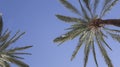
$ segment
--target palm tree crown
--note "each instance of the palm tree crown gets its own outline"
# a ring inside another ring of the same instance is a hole
[[[62,43],[68,40],[71,40],[77,37],[78,35],[79,39],[79,42],[77,46],[76,47],[76,48],[73,53],[71,59],[72,60],[74,59],[79,50],[82,45],[85,45],[84,50],[84,67],[86,67],[87,63],[90,50],[92,50],[92,51],[96,65],[98,67],[97,59],[96,57],[95,46],[95,42],[96,42],[104,58],[106,63],[108,66],[109,67],[113,67],[113,65],[109,57],[105,48],[106,45],[110,50],[112,50],[105,40],[105,39],[109,36],[105,34],[109,34],[111,37],[119,42],[120,42],[120,36],[115,32],[120,33],[120,30],[110,29],[104,26],[109,25],[120,26],[120,20],[118,19],[110,19],[104,20],[102,19],[105,15],[111,8],[113,6],[117,3],[118,0],[104,0],[103,4],[102,2],[102,8],[101,6],[102,10],[101,9],[100,14],[96,11],[99,9],[98,6],[100,4],[101,0],[78,0],[79,3],[81,8],[80,11],[71,4],[66,0],[60,0],[61,3],[67,8],[71,11],[79,16],[79,18],[71,17],[57,14],[56,17],[59,19],[68,23],[73,23],[70,28],[66,29],[69,30],[68,32],[54,39],[54,42],[57,42],[61,44]]]
[[[10,48],[10,46],[14,43],[24,34],[25,34],[25,32],[21,33],[19,32],[21,31],[16,32],[16,34],[11,37],[10,34],[12,32],[8,31],[8,29],[3,33],[2,34],[2,29],[3,25],[2,16],[0,16],[0,67],[11,67],[10,63],[12,63],[18,65],[20,67],[29,67],[29,65],[25,63],[18,59],[25,59],[19,56],[20,55],[32,55],[29,53],[21,52],[19,51],[23,50],[33,47],[31,46],[18,47]]]

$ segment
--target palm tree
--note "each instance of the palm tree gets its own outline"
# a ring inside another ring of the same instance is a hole
[[[105,48],[106,46],[111,50],[112,50],[108,43],[105,40],[105,38],[108,38],[108,36],[112,36],[111,37],[119,42],[120,42],[120,35],[115,33],[120,33],[120,30],[115,29],[111,29],[107,27],[107,25],[111,25],[115,26],[120,27],[120,19],[103,19],[103,18],[107,12],[111,10],[111,7],[115,5],[116,4],[118,0],[103,0],[105,2],[102,2],[102,0],[82,0],[78,0],[78,2],[80,6],[80,10],[79,10],[76,8],[70,3],[66,0],[60,0],[60,1],[63,5],[74,13],[78,15],[79,16],[78,18],[74,17],[71,17],[58,14],[56,16],[57,18],[68,23],[73,23],[70,28],[67,28],[68,32],[54,39],[54,43],[55,42],[62,44],[62,43],[67,41],[70,40],[75,39],[73,38],[79,37],[79,42],[77,46],[76,47],[76,48],[73,53],[71,59],[72,60],[74,59],[79,50],[82,45],[85,45],[84,50],[84,67],[86,67],[87,63],[90,50],[92,50],[93,56],[94,56],[94,60],[96,65],[96,67],[98,67],[98,64],[96,56],[95,48],[95,44],[97,44],[100,50],[103,57],[104,57],[105,61],[108,66],[109,67],[113,67],[113,65],[110,58],[109,57]],[[101,9],[99,9],[99,5],[100,3],[102,7],[101,11],[99,12],[96,11]]]
[[[8,28],[3,34],[2,31],[2,24],[3,26],[2,16],[0,16],[0,33],[2,33],[0,36],[0,67],[11,67],[10,64],[11,63],[18,65],[20,67],[29,67],[29,65],[25,63],[18,59],[23,59],[25,58],[18,56],[21,55],[32,55],[29,53],[21,52],[19,51],[23,50],[33,47],[31,46],[18,47],[10,48],[10,46],[14,43],[24,34],[25,34],[25,32],[21,33],[19,32],[21,31],[16,32],[16,34],[15,35],[11,37],[10,34],[12,32],[8,31]]]

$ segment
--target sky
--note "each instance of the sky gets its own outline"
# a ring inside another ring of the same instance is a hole
[[[78,41],[77,39],[63,43],[61,46],[57,46],[57,43],[53,43],[54,38],[64,33],[65,33],[65,31],[64,29],[69,27],[70,25],[63,22],[59,20],[55,17],[55,14],[61,14],[71,16],[76,16],[66,9],[60,4],[59,0],[0,0],[0,11],[3,15],[4,26],[4,30],[8,28],[12,33],[13,34],[19,30],[22,32],[26,32],[26,34],[17,42],[12,45],[19,46],[33,45],[35,47],[33,47],[25,51],[33,54],[29,56],[23,56],[26,58],[23,61],[30,65],[30,67],[83,67],[83,48],[81,48],[81,49],[74,60],[72,61],[70,61],[70,60],[72,53],[76,46]],[[110,57],[114,65],[114,67],[119,67],[120,57],[120,44],[115,41],[113,41],[110,39],[107,40],[109,41],[111,48],[112,46],[113,51],[107,50]],[[107,19],[115,18],[118,19],[120,18],[119,11],[120,13],[120,0],[113,8],[104,18]],[[102,67],[107,67],[101,55],[99,50],[96,51],[98,55],[97,56],[99,64]],[[89,60],[87,66],[88,67],[96,67],[94,62],[92,54],[90,54]],[[77,0],[69,0],[70,2],[76,6],[77,6],[78,3]],[[12,65],[15,67],[18,67],[16,66]]]

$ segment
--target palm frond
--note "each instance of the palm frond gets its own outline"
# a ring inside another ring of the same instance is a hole
[[[82,11],[80,11],[84,13],[81,13],[85,16],[83,16],[86,21],[88,22],[90,19],[88,14],[87,13],[87,12],[82,4],[80,0],[78,0]]]
[[[119,42],[120,42],[120,34],[119,36],[120,30],[117,30],[105,28],[103,29],[114,39]]]
[[[31,55],[31,53],[19,52],[15,52],[10,54],[17,55]]]
[[[13,52],[23,50],[33,47],[34,46],[26,46],[24,47],[17,47],[13,49],[9,49],[9,52]]]
[[[18,51],[27,49],[33,46],[18,47],[16,47],[12,49],[8,49],[10,45],[17,41],[24,33],[24,32],[20,34],[19,35],[19,31],[12,37],[10,39],[10,31],[6,30],[0,37],[0,43],[1,41],[0,45],[1,43],[0,48],[0,57],[1,55],[0,60],[0,65],[3,67],[10,67],[10,64],[8,63],[12,63],[11,62],[16,64],[21,67],[30,67],[28,65],[23,62],[17,59],[23,59],[23,58],[16,55],[32,55],[30,53],[20,52],[18,52]]]
[[[104,6],[100,17],[103,17],[107,12],[111,10],[111,9],[117,2],[118,1],[120,0],[115,0],[113,1],[109,0],[105,0],[105,6]]]
[[[0,61],[0,67],[10,67],[10,64],[4,61]]]
[[[82,33],[79,39],[79,43],[78,44],[73,52],[71,59],[71,61],[74,59],[80,48],[83,44],[86,36],[87,36],[87,34],[89,33],[85,32],[83,33]]]
[[[20,31],[18,31],[10,40],[10,42],[11,44],[17,41],[21,36],[25,34],[25,32],[21,32],[23,33],[19,34]]]
[[[90,31],[89,33],[86,37],[86,39],[88,39],[86,42],[84,50],[84,67],[86,67],[88,60],[88,58],[90,50],[91,43],[92,39],[91,41],[92,38],[91,33]]]
[[[113,49],[107,44],[107,43],[104,39],[103,34],[100,30],[99,33],[101,35],[99,35],[102,42],[103,43],[111,50]]]
[[[0,15],[0,35],[1,37],[3,26],[3,22],[2,15]]]
[[[75,29],[73,30],[72,30],[68,32],[67,33],[60,36],[54,39],[54,42],[59,42],[61,44],[66,41],[69,40],[76,38],[75,37],[80,35],[84,30],[84,29],[79,30],[81,29]]]
[[[103,5],[102,9],[100,13],[101,14],[100,17],[100,19],[103,15],[104,10],[106,9],[108,4],[112,1],[110,0],[105,0],[103,3]]]
[[[57,18],[61,20],[69,23],[73,22],[80,23],[84,23],[78,18],[71,17],[60,15],[56,15]]]
[[[11,32],[7,32],[6,30],[6,33],[0,37],[0,42],[4,42],[8,40],[9,37]]]
[[[98,67],[98,62],[97,61],[95,49],[93,40],[92,42],[91,42],[93,55],[96,66],[97,67]]]
[[[21,61],[11,57],[4,57],[7,59],[11,62],[21,67],[28,67],[30,66],[26,64]]]
[[[86,8],[90,11],[88,11],[90,14],[93,19],[93,17],[92,9],[90,7],[90,1],[92,0],[83,0],[84,4],[85,2]]]
[[[22,57],[11,54],[9,54],[9,56],[17,59],[25,59]]]
[[[106,51],[101,42],[102,41],[98,39],[100,39],[97,35],[96,33],[96,40],[100,49],[101,52],[104,58],[106,63],[108,66],[109,67],[113,67],[112,63]],[[98,34],[99,34],[99,33],[98,32]]]
[[[79,11],[71,4],[66,0],[60,0],[61,3],[67,8],[78,15],[80,15]]]
[[[104,30],[107,31],[113,32],[116,33],[120,33],[120,30],[118,30],[107,28],[103,27]]]
[[[120,43],[120,35],[119,34],[115,34],[110,32],[106,32],[110,35],[111,35],[111,37]]]
[[[85,23],[81,24],[80,23],[76,23],[76,24],[71,25],[71,27],[64,30],[76,30],[77,29],[82,30],[87,28],[87,25]]]
[[[6,42],[1,45],[0,50],[3,50],[6,49],[10,45],[19,39],[25,32],[21,33],[20,35],[18,35],[19,31],[10,39]],[[17,36],[18,35],[18,36]]]
[[[94,4],[93,13],[94,15],[92,16],[96,17],[97,16],[96,13],[97,8],[100,0],[94,0]]]

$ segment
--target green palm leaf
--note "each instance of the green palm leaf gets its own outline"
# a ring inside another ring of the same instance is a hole
[[[79,39],[79,42],[77,46],[76,47],[76,48],[73,53],[71,59],[72,61],[74,59],[80,48],[83,44],[86,36],[87,36],[88,33],[84,32],[85,33],[82,33]]]
[[[86,44],[84,50],[84,56],[85,54],[84,59],[84,67],[86,67],[88,60],[88,58],[90,50],[91,43],[92,39],[91,41],[92,37],[91,34],[93,33],[89,32],[87,33],[91,33],[87,35],[86,38]],[[88,39],[88,40],[87,41],[87,39]]]
[[[99,0],[94,0],[94,4],[93,13],[93,17],[94,17],[98,16],[96,14],[96,12],[99,2]]]
[[[17,47],[13,49],[10,49],[9,52],[13,52],[21,50],[24,50],[32,47],[34,46],[27,46],[23,47]]]
[[[87,13],[87,12],[82,4],[80,0],[79,1],[80,6],[81,8],[81,12],[82,10],[84,20],[88,22],[90,19],[88,14]]]
[[[114,34],[110,32],[106,32],[110,35],[111,35],[112,38],[119,42],[120,42],[120,35],[118,34]]]
[[[4,61],[0,61],[0,67],[10,67],[10,64]]]
[[[2,32],[3,24],[2,15],[0,15],[0,36]]]
[[[104,16],[109,10],[110,12],[110,10],[117,2],[118,1],[120,0],[113,0],[115,1],[110,0],[106,0],[105,3],[105,5],[103,9],[102,8],[102,12],[100,18]]]
[[[19,32],[19,30],[11,39],[6,42],[6,41],[1,45],[0,50],[4,50],[5,49],[10,45],[19,39],[25,32],[22,33],[18,36],[17,36]],[[8,32],[7,34],[9,34]]]
[[[109,66],[107,67],[113,67],[112,63],[106,51],[101,42],[100,37],[102,36],[96,36],[96,39],[101,52],[105,60],[107,65]],[[100,33],[96,33],[96,35],[98,34]]]
[[[11,57],[6,57],[4,58],[15,64],[21,67],[28,67],[30,66],[26,64],[19,60],[15,59]]]
[[[83,0],[84,4],[85,2],[86,7],[88,10],[92,18],[93,18],[92,8],[89,7],[91,7],[90,2],[92,0]]]
[[[66,0],[60,0],[61,3],[67,8],[73,12],[79,15],[80,15],[79,11],[71,4]]]
[[[98,62],[97,61],[95,49],[93,40],[92,42],[91,42],[93,55],[96,66],[97,67],[98,67]]]
[[[78,18],[75,18],[66,16],[60,15],[56,15],[57,18],[63,21],[68,22],[73,22],[82,23],[84,22],[80,22],[82,21]]]

